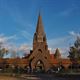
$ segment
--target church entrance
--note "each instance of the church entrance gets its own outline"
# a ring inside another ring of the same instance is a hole
[[[44,70],[44,65],[42,61],[41,60],[37,61],[37,62],[35,66],[36,72],[43,72]]]

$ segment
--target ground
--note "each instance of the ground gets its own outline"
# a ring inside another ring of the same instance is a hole
[[[26,75],[21,75],[22,79],[24,78],[26,80],[80,80],[80,76],[57,76],[53,74],[28,74]]]
[[[0,76],[0,80],[19,80],[19,79],[14,77],[8,76]]]
[[[60,76],[57,77],[53,74],[23,74],[17,77],[9,76],[1,76],[0,74],[0,80],[80,80],[80,76],[74,76],[76,77],[72,76],[66,76],[60,77],[62,76],[58,77]]]

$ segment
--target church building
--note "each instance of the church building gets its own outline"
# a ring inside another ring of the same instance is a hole
[[[58,66],[60,63],[63,64],[63,61],[68,63],[65,64],[64,62],[65,67],[70,65],[70,63],[71,63],[69,59],[63,59],[62,61],[61,56],[61,55],[58,48],[57,47],[56,51],[54,55],[51,55],[49,49],[48,51],[48,46],[47,42],[46,33],[45,33],[42,21],[42,18],[40,14],[39,13],[38,20],[35,33],[34,32],[33,43],[33,50],[30,51],[29,62],[29,64],[32,70],[39,69],[44,70],[46,72],[47,71],[54,66]],[[52,57],[53,56],[55,57]]]
[[[39,13],[38,20],[36,30],[35,34],[34,32],[33,45],[33,49],[30,54],[31,54],[29,57],[30,64],[33,71],[35,68],[39,68],[46,71],[51,67],[52,67],[50,56],[50,51],[48,49],[47,41],[45,32],[44,31],[43,23],[42,22],[42,18],[40,14]]]
[[[54,54],[50,54],[50,52],[48,48],[47,40],[45,30],[44,32],[44,27],[42,22],[42,18],[40,14],[39,13],[38,20],[35,33],[34,32],[33,43],[33,49],[31,50],[30,51],[29,55],[27,57],[23,58],[9,58],[3,59],[5,58],[0,58],[0,67],[4,68],[3,67],[3,66],[8,68],[9,67],[15,65],[13,66],[18,66],[24,68],[28,67],[32,73],[35,69],[36,70],[45,71],[46,72],[53,67],[63,66],[66,70],[71,64],[71,63],[70,59],[66,58],[66,59],[61,57],[61,54],[58,48],[56,50]],[[5,61],[5,65],[4,63]]]

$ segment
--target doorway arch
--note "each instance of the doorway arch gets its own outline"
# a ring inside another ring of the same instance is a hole
[[[44,71],[45,67],[44,69],[44,63],[40,60],[38,60],[35,65],[35,67],[36,71],[40,72]]]

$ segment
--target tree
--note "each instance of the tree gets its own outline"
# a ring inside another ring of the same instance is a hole
[[[77,36],[77,40],[75,41],[74,45],[76,48],[80,48],[80,36]]]
[[[78,57],[77,54],[77,50],[73,45],[71,48],[70,46],[69,56],[71,60],[77,58]]]
[[[8,53],[8,49],[4,48],[1,48],[0,51],[0,58],[3,58],[5,53],[6,55]]]
[[[79,64],[80,61],[80,36],[77,36],[77,38],[76,41],[74,42],[74,46],[70,47],[70,51],[69,51],[69,57],[72,62],[72,64],[77,66]],[[77,65],[76,65],[77,64]]]

